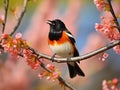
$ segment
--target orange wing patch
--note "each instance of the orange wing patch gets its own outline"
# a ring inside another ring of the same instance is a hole
[[[62,44],[66,42],[67,41],[69,41],[69,37],[67,35],[65,31],[63,31],[62,36],[59,40],[55,41],[57,40],[50,41],[52,40],[48,39],[48,44],[52,45],[56,44],[60,45],[58,44]]]

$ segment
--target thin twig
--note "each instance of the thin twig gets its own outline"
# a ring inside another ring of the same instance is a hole
[[[112,48],[117,45],[120,45],[120,40],[115,40],[117,41],[114,41],[97,50],[91,52],[77,57],[72,57],[70,61],[69,62],[80,61],[84,60],[96,55],[105,51]],[[36,52],[38,56],[39,55],[41,58],[45,58],[45,59],[59,63],[65,63],[69,61],[66,59],[68,58],[59,58],[55,57],[54,60],[51,60],[52,57],[48,55],[41,53],[37,51],[36,51],[30,47],[29,48],[30,50],[34,50],[35,54]]]
[[[113,17],[116,24],[119,31],[120,32],[119,22],[118,21],[114,11],[111,3],[111,0],[107,0],[110,8],[110,11]]]
[[[4,33],[6,24],[8,11],[9,4],[9,0],[4,0],[4,3],[5,7],[4,5],[5,11],[4,22],[2,23],[3,27],[2,29],[2,33]]]
[[[26,11],[27,5],[29,0],[24,0],[24,2],[23,9],[19,18],[18,17],[18,21],[12,32],[10,33],[11,37],[16,31],[20,25],[24,15]]]

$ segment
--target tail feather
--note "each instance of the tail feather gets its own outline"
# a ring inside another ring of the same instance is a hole
[[[69,71],[70,77],[71,78],[75,77],[77,74],[81,76],[85,76],[84,72],[83,72],[77,64],[78,63],[74,62],[71,64],[67,63]]]
[[[70,65],[72,64],[67,63],[69,71],[70,78],[72,78],[76,76],[76,72],[74,66]]]
[[[75,69],[77,74],[81,76],[85,76],[84,72],[83,72],[79,66],[78,67],[77,63],[75,63]]]

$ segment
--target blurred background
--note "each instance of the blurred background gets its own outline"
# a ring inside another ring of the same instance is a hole
[[[69,30],[71,31],[74,36],[76,40],[76,44],[81,55],[85,54],[89,52],[97,49],[105,45],[109,42],[106,37],[102,36],[100,33],[96,32],[95,27],[94,29],[95,23],[100,23],[100,16],[105,13],[103,13],[99,12],[93,2],[93,0],[29,0],[29,4],[28,5],[27,10],[20,26],[17,32],[21,32],[23,34],[23,38],[26,39],[30,46],[34,48],[34,49],[38,51],[49,55],[53,55],[48,45],[47,40],[49,29],[49,25],[45,23],[48,20],[52,20],[57,18],[62,20],[66,25]],[[43,70],[41,67],[37,70],[32,70],[27,64],[23,58],[21,58],[17,60],[12,56],[6,53],[2,53],[0,56],[0,90],[57,90],[63,90],[63,87],[60,86],[58,81],[47,80],[46,78],[40,79],[39,80],[38,74]],[[47,59],[43,62],[48,63],[55,65],[55,66],[60,73],[61,71],[61,76],[79,90],[102,90],[102,82],[105,78],[107,80],[112,79],[115,77],[119,78],[120,74],[120,64],[119,66],[120,60],[120,56],[117,54],[111,49],[106,52],[110,55],[109,56],[104,62],[99,59],[102,57],[103,53],[100,54],[86,60],[81,61],[81,62],[80,66],[86,75],[85,77],[80,77],[78,76],[72,79],[69,78],[68,71],[66,64],[51,62],[50,63]],[[6,28],[5,29],[5,33],[10,33],[15,25],[17,21],[17,16],[19,16],[20,12],[21,12],[24,1],[25,0],[9,0],[10,2],[8,15]],[[116,10],[116,14],[120,10],[119,6],[120,2],[120,0],[113,0],[114,9]],[[0,0],[0,15],[4,15],[4,0]],[[0,28],[1,30],[2,26],[0,23]],[[69,90],[68,88],[65,89]]]

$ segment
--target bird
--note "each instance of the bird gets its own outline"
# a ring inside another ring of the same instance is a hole
[[[68,61],[67,64],[69,72],[69,74],[70,78],[74,78],[77,75],[81,76],[85,76],[84,72],[82,70],[79,66],[78,63],[80,63],[79,61],[77,62],[69,62],[69,61],[71,57],[75,57],[79,56],[79,53],[77,49],[75,44],[76,42],[72,34],[66,27],[64,23],[64,22],[59,19],[55,19],[53,20],[49,20],[48,19],[47,24],[49,24],[50,28],[48,36],[48,44],[50,48],[53,51],[54,55],[52,56],[57,55],[58,55],[64,58],[67,58]]]

